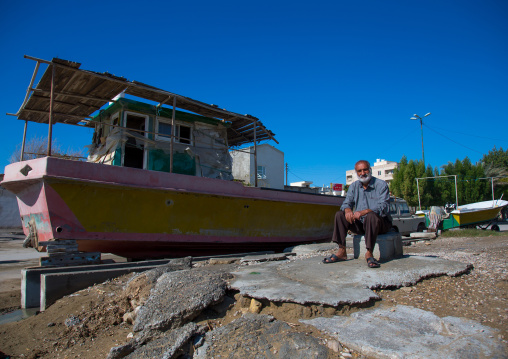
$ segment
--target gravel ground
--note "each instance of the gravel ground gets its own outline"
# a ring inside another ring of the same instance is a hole
[[[441,317],[449,315],[473,319],[483,324],[500,330],[500,338],[507,344],[508,334],[508,236],[497,237],[465,238],[439,238],[434,241],[420,242],[404,248],[404,254],[413,255],[438,256],[447,259],[473,264],[474,268],[467,274],[455,277],[449,277],[445,276],[423,280],[413,287],[402,288],[397,290],[382,290],[378,292],[383,301],[398,304],[409,305],[432,312]]]

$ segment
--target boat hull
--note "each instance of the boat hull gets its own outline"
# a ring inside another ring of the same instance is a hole
[[[334,215],[345,198],[247,187],[235,182],[59,159],[49,157],[12,164],[6,167],[2,185],[16,194],[25,234],[30,235],[34,246],[42,249],[50,240],[77,239],[80,251],[111,253],[130,258],[149,258],[246,252],[261,250],[280,250],[292,245],[331,240]]]

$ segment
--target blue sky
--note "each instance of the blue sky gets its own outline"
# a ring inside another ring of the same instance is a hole
[[[0,105],[1,136],[0,173],[22,137],[24,122],[4,113],[16,113],[23,100],[36,62],[22,58],[24,54],[48,60],[57,57],[82,63],[81,68],[122,76],[240,113],[254,115],[275,133],[280,144],[274,146],[283,151],[290,170],[289,181],[310,180],[316,185],[345,182],[345,173],[358,159],[399,161],[404,154],[410,159],[421,159],[421,135],[419,122],[410,120],[413,114],[433,113],[424,120],[425,161],[435,167],[468,156],[474,163],[495,146],[508,148],[508,2],[504,0],[336,1],[210,1],[80,2],[0,1],[1,88]],[[92,131],[58,124],[53,133],[62,148],[81,148],[91,141]],[[47,135],[47,126],[28,123],[28,137]]]

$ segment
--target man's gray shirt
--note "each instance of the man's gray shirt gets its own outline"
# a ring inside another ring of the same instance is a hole
[[[369,209],[376,213],[382,217],[387,217],[391,222],[391,217],[389,213],[389,201],[390,197],[388,185],[385,181],[372,177],[366,189],[364,189],[362,183],[358,180],[351,184],[349,188],[345,199],[341,207],[341,210],[348,208],[352,210],[359,211]]]

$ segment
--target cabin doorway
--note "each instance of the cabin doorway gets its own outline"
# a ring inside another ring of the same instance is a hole
[[[136,130],[137,131],[131,131],[127,130],[128,135],[127,140],[124,146],[123,166],[127,167],[144,169],[146,166],[146,156],[145,145],[143,140],[146,136],[147,121],[149,117],[136,114],[126,113],[125,116],[125,128]]]

